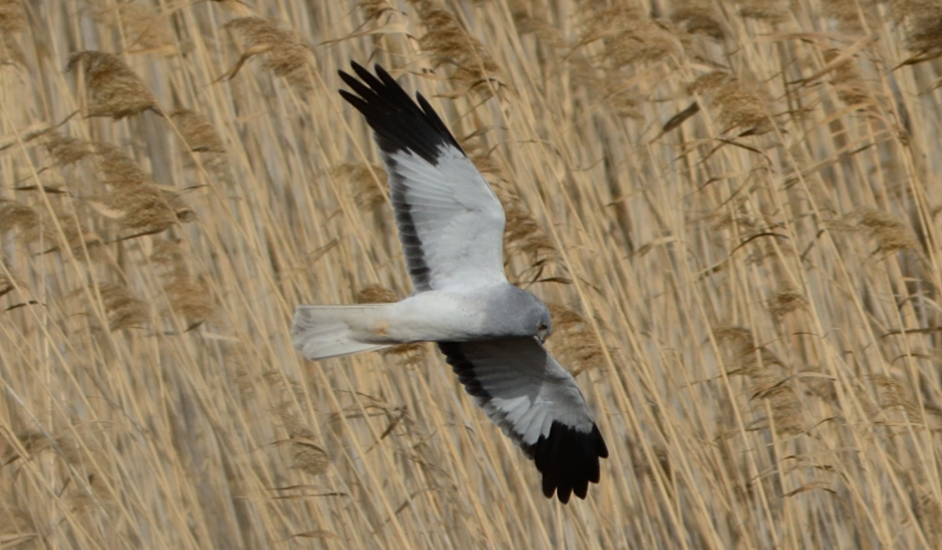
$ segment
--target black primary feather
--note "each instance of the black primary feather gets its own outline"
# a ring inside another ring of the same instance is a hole
[[[356,94],[341,90],[340,95],[361,113],[375,133],[377,142],[381,150],[388,155],[401,151],[411,151],[433,165],[437,165],[439,153],[443,145],[450,145],[463,153],[460,146],[439,116],[420,93],[416,93],[417,103],[404,90],[380,65],[375,65],[376,76],[358,64],[352,61],[351,66],[358,79],[343,71],[338,71],[341,78]]]

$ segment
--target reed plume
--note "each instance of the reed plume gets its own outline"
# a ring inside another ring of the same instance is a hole
[[[423,51],[431,55],[433,67],[450,66],[452,70],[450,80],[456,88],[455,95],[461,95],[470,91],[489,97],[499,88],[502,82],[500,67],[494,59],[490,56],[481,42],[466,31],[456,17],[446,8],[436,0],[409,0],[418,15],[421,23],[427,31],[419,39],[419,44]]]
[[[226,149],[222,139],[207,117],[195,111],[188,109],[177,109],[170,114],[170,118],[182,135],[188,147],[194,152],[225,153]]]
[[[280,407],[276,411],[282,424],[289,434],[289,440],[284,442],[289,448],[293,468],[314,476],[322,474],[326,471],[329,465],[329,456],[323,448],[316,444],[317,438],[316,433],[284,408]]]
[[[23,67],[27,66],[26,56],[17,40],[17,36],[29,30],[28,21],[22,2],[18,0],[2,0],[0,4],[0,65],[11,64]]]
[[[66,68],[67,72],[75,71],[80,68],[84,76],[84,83],[89,95],[89,102],[86,108],[86,116],[110,117],[117,120],[138,114],[146,110],[151,110],[158,114],[162,113],[156,98],[136,73],[131,70],[124,61],[113,54],[99,51],[81,51],[71,55]]]
[[[310,73],[310,50],[302,41],[296,32],[280,28],[273,20],[256,17],[242,17],[225,24],[223,28],[231,31],[241,39],[244,44],[244,50],[236,64],[222,78],[232,79],[241,69],[245,62],[255,56],[264,55],[263,67],[278,77],[283,78],[297,90],[306,93],[313,89]]]

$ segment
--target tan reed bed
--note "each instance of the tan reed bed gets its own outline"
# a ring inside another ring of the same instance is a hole
[[[941,4],[935,0],[769,2],[508,0],[387,2],[28,2],[2,0],[0,15],[0,546],[17,548],[923,548],[942,547],[942,359],[940,327],[942,180]],[[548,345],[577,376],[612,451],[587,499],[564,506],[540,496],[537,472],[471,402],[432,345],[307,364],[291,347],[288,329],[294,304],[393,300],[410,292],[376,151],[362,119],[339,99],[337,70],[352,61],[382,63],[410,89],[426,93],[505,203],[507,276],[550,302],[557,328]]]

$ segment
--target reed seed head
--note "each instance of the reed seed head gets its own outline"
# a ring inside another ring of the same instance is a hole
[[[848,59],[837,67],[831,74],[831,83],[839,99],[849,106],[872,102],[870,87],[867,83],[859,66],[854,59]],[[841,52],[835,49],[824,50],[824,62],[830,62],[839,56]]]
[[[942,4],[934,0],[891,0],[889,8],[889,12],[899,21],[904,32],[906,47],[917,55],[913,61],[920,61],[932,59],[942,54]]]
[[[671,13],[670,17],[673,22],[679,25],[687,32],[691,34],[703,34],[717,40],[722,40],[725,36],[724,28],[722,22],[722,16],[712,2],[701,0],[687,0],[680,3]]]
[[[216,308],[214,299],[206,286],[198,281],[186,275],[170,276],[164,286],[172,310],[183,317],[187,322],[188,327],[194,327],[210,319]]]
[[[187,109],[179,109],[170,114],[170,118],[184,138],[187,145],[193,152],[205,152],[226,153],[226,148],[221,138],[207,118],[198,112]]]
[[[164,231],[179,223],[189,222],[195,219],[195,215],[176,193],[153,185],[141,185],[137,186],[118,188],[112,196],[111,207],[124,213],[119,222],[121,226],[130,233],[124,237],[148,235]]]
[[[118,3],[101,10],[96,15],[96,19],[104,25],[115,26],[120,26],[126,38],[129,53],[150,53],[173,54],[178,52],[177,41],[168,15],[160,13],[149,4],[131,1]]]
[[[453,67],[454,71],[450,79],[457,89],[456,94],[462,94],[471,91],[488,98],[502,81],[500,68],[496,61],[491,57],[482,43],[467,32],[455,16],[436,0],[409,0],[416,9],[421,22],[426,27],[426,33],[419,40],[419,46],[432,57],[432,64],[435,68],[447,65]]]
[[[789,0],[738,0],[738,14],[743,17],[763,21],[770,24],[776,24],[785,20],[788,16],[790,12],[790,4]]]
[[[17,40],[17,36],[29,30],[28,19],[22,2],[18,0],[0,0],[0,65],[9,63],[23,67],[27,67],[27,59]]]
[[[506,220],[504,238],[506,254],[521,253],[529,255],[534,262],[556,257],[556,249],[549,237],[537,221],[516,201],[512,200],[504,204]]]
[[[887,414],[891,414],[895,411],[905,413],[905,417],[901,417],[894,419],[902,423],[922,424],[923,418],[915,395],[908,387],[891,376],[880,374],[870,376],[871,383],[876,391],[878,406]]]
[[[386,178],[386,172],[380,165],[356,164],[344,164],[332,171],[332,177],[338,180],[344,188],[351,189],[357,205],[361,210],[369,212],[381,206],[387,202],[388,191],[385,184]]]
[[[292,467],[310,475],[320,475],[327,471],[330,461],[328,454],[323,448],[316,444],[317,438],[316,433],[283,407],[278,407],[276,411],[289,435],[290,440],[286,442],[289,446],[292,463]]]
[[[43,144],[46,150],[52,159],[54,165],[60,167],[65,167],[76,163],[84,159],[95,152],[95,145],[91,142],[82,139],[66,136],[56,132],[48,132],[43,137]]]
[[[38,544],[34,546],[39,540],[41,536],[34,521],[32,514],[22,509],[3,501],[0,505],[0,539],[5,547],[21,549],[26,548],[40,548]]]
[[[106,142],[94,142],[90,145],[95,154],[94,159],[97,173],[102,183],[117,189],[125,187],[135,187],[151,183],[151,178],[139,165],[135,160],[130,157],[117,147]]]
[[[149,314],[146,302],[136,297],[129,288],[123,285],[105,283],[97,285],[108,320],[110,331],[134,328],[141,328],[149,322]]]
[[[84,82],[89,95],[90,101],[87,107],[87,116],[97,116],[110,117],[117,120],[148,110],[161,113],[156,98],[139,77],[118,57],[110,53],[95,51],[80,51],[70,57],[66,70],[71,71],[80,66],[84,74]]]
[[[764,134],[775,128],[769,114],[773,112],[771,100],[764,88],[749,84],[729,73],[721,71],[713,71],[699,77],[687,87],[689,94],[701,94],[717,112],[716,119],[724,133],[734,132],[739,136]]]
[[[789,288],[777,292],[771,297],[768,304],[770,313],[776,318],[780,318],[793,311],[804,308],[807,304],[807,301],[801,292],[793,288]]]
[[[574,311],[559,304],[549,303],[547,307],[551,314],[553,330],[551,338],[554,353],[559,356],[560,363],[566,365],[575,376],[584,371],[604,366],[604,355],[601,344],[595,332],[582,316]]]
[[[16,230],[22,234],[34,231],[40,220],[39,214],[31,207],[13,200],[0,198],[0,236],[8,232]]]
[[[919,250],[918,240],[910,227],[887,212],[874,209],[863,209],[847,215],[851,219],[859,219],[858,226],[868,233],[871,238],[878,244],[878,250],[885,253],[908,249]]]
[[[230,79],[236,75],[246,61],[258,55],[266,55],[263,67],[279,77],[285,78],[297,91],[308,92],[313,89],[310,73],[311,69],[310,65],[311,53],[308,47],[302,43],[298,35],[294,32],[280,28],[273,20],[256,17],[242,17],[229,22],[223,26],[241,38],[244,44],[245,49],[237,64],[227,72],[226,78]]]

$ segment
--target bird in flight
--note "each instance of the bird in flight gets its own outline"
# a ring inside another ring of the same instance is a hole
[[[386,169],[400,241],[414,289],[409,297],[396,303],[337,306],[300,304],[296,309],[291,332],[294,346],[309,360],[341,356],[410,342],[435,341],[469,394],[487,415],[535,464],[542,477],[543,495],[567,503],[572,494],[585,499],[589,482],[600,482],[600,458],[608,458],[608,450],[575,379],[541,345],[552,329],[548,309],[536,296],[507,282],[503,266],[503,238],[505,214],[500,201],[432,107],[419,92],[415,102],[381,66],[375,65],[375,76],[355,62],[350,64],[356,77],[340,70],[339,75],[353,93],[341,90],[340,95],[367,119]]]

